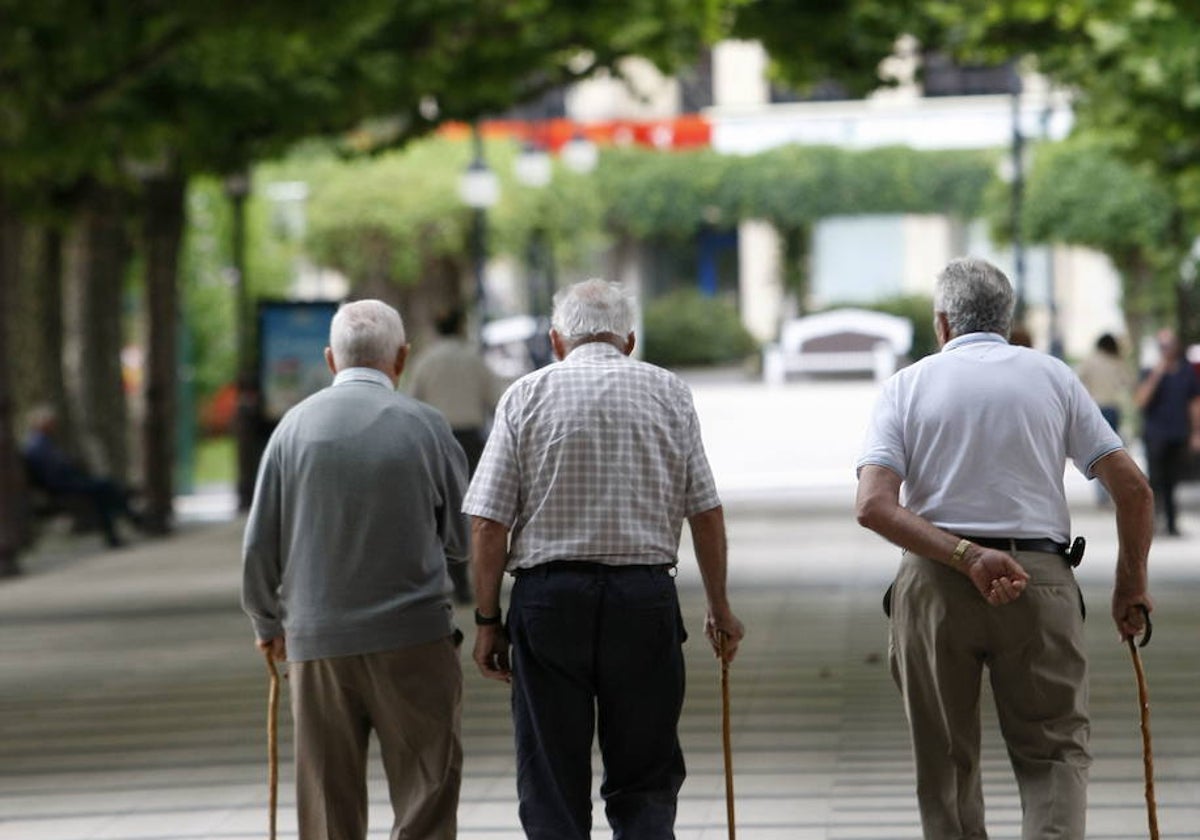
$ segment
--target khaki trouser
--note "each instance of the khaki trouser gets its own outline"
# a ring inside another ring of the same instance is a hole
[[[913,740],[920,813],[926,840],[975,840],[986,837],[980,770],[980,694],[983,665],[987,665],[1000,725],[1020,791],[1023,814],[1022,840],[1084,839],[1088,753],[1087,679],[1080,596],[1072,571],[1062,558],[1050,554],[1019,552],[1016,558],[1030,574],[1029,586],[1014,603],[993,608],[977,592],[969,579],[944,564],[906,553],[897,577],[892,601],[890,653],[893,676],[901,690]]]
[[[461,732],[462,675],[456,647],[449,638],[387,652],[291,663],[289,667],[290,694],[294,720],[299,832],[300,840],[362,840],[366,837],[368,804],[366,772],[369,733],[374,729],[379,740],[394,814],[391,840],[452,840],[455,836],[462,763]]]

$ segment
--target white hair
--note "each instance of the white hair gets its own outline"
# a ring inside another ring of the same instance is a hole
[[[330,344],[336,366],[339,370],[350,367],[377,367],[393,363],[406,340],[405,332],[401,316],[395,308],[379,300],[367,299],[344,304],[339,308],[332,321],[330,329]]]
[[[938,275],[934,292],[934,310],[945,314],[952,337],[975,332],[992,332],[1008,337],[1014,308],[1014,293],[1008,278],[997,267],[982,259],[968,257],[952,260]]]
[[[558,292],[554,298],[552,326],[565,341],[572,342],[599,335],[610,334],[623,339],[633,331],[636,317],[635,305],[632,299],[620,285],[593,278],[570,286]]]

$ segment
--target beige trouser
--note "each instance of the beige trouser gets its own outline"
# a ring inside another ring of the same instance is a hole
[[[461,732],[462,675],[456,647],[449,638],[387,652],[290,663],[289,668],[290,694],[294,720],[299,837],[303,840],[362,840],[366,837],[368,804],[366,772],[369,734],[373,728],[379,740],[394,814],[391,840],[452,840],[455,836],[462,763]]]
[[[1062,558],[1045,553],[1019,552],[1016,558],[1030,574],[1029,586],[1013,604],[990,607],[967,578],[944,564],[906,553],[896,580],[892,604],[890,652],[893,677],[901,690],[912,734],[920,811],[926,840],[975,840],[986,837],[980,770],[980,696],[982,668],[987,665],[1001,729],[1018,784],[1023,812],[1022,840],[1084,839],[1088,753],[1087,679],[1080,597],[1073,573]]]

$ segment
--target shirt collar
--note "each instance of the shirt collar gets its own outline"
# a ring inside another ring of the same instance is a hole
[[[593,341],[578,346],[569,353],[564,361],[582,361],[588,359],[612,356],[625,357],[620,349],[607,342],[601,341]]]
[[[941,352],[945,352],[971,344],[986,343],[1008,344],[1008,341],[1001,334],[990,332],[975,332],[958,336],[943,345]]]
[[[395,390],[395,386],[390,378],[383,372],[372,368],[360,367],[351,367],[339,371],[335,377],[332,384],[336,386],[351,382],[364,382],[383,386],[390,390]]]

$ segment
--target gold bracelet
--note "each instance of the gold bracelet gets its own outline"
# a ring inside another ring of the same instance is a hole
[[[964,561],[964,557],[966,552],[972,544],[969,540],[962,538],[958,543],[951,556],[949,565],[958,570],[965,572],[966,568]]]

